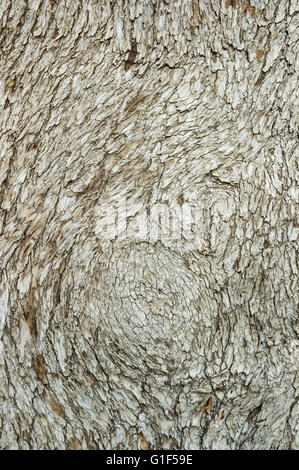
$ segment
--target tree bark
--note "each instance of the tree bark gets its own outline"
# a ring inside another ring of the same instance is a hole
[[[295,0],[212,0],[84,0],[0,0],[1,65],[0,258],[0,449],[298,449],[298,328],[296,307],[298,302],[296,243],[298,233],[296,173],[296,27],[298,23]],[[102,236],[98,227],[107,211],[112,221],[120,218],[118,203],[125,200],[128,224],[137,214],[151,214],[152,207],[200,207],[200,224],[191,224],[189,232],[176,237],[160,235],[158,222],[156,237],[125,235]],[[200,243],[189,240],[192,233]]]

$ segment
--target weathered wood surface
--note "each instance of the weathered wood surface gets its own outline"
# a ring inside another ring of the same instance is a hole
[[[298,237],[296,171],[296,72],[298,19],[295,0],[206,1],[102,0],[0,0],[1,75],[0,222],[0,449],[129,449],[146,448],[215,449],[298,449],[298,358],[297,313],[298,295],[296,249]],[[110,207],[124,197],[129,208],[149,209],[158,202],[168,204],[195,201],[203,210],[200,246],[194,247],[184,239],[135,240],[129,237],[102,240],[97,231],[101,207]]]

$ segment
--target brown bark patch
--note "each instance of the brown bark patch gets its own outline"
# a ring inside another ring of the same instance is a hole
[[[35,360],[34,367],[34,369],[39,379],[44,383],[46,382],[46,369],[44,359],[42,355],[38,355]]]
[[[95,385],[98,385],[99,381],[96,378],[90,371],[86,371],[87,376],[88,376]]]
[[[210,397],[206,404],[203,408],[204,411],[209,412],[211,408],[212,402],[212,398]]]
[[[234,0],[226,0],[226,5],[225,3],[226,8],[229,8],[230,6],[233,7]]]
[[[82,450],[82,446],[80,442],[76,437],[72,437],[68,442],[68,449],[75,450]]]
[[[129,53],[128,58],[125,62],[125,71],[127,72],[130,68],[135,62],[135,61],[137,54],[137,45],[134,41],[132,44],[132,47]]]
[[[36,311],[34,305],[34,301],[33,290],[31,289],[27,298],[27,301],[24,308],[24,315],[31,334],[31,336],[35,337],[37,336],[36,321]]]
[[[126,111],[130,111],[135,108],[138,104],[144,100],[146,96],[144,93],[141,93],[127,106]]]
[[[149,443],[145,437],[142,433],[139,434],[140,444],[140,449],[143,450],[149,450],[150,448],[150,447]]]
[[[199,15],[198,0],[192,0],[193,12],[194,21],[195,23],[199,23]]]
[[[15,84],[15,79],[11,79],[7,84],[7,88],[13,88]]]
[[[66,264],[65,260],[64,259],[60,265],[59,269],[59,273],[60,275],[64,272]]]
[[[262,405],[259,405],[259,406],[253,409],[249,414],[246,420],[247,423],[251,422],[254,418],[261,410]]]
[[[256,56],[258,60],[261,60],[264,54],[265,53],[261,50],[257,50],[256,52]]]
[[[184,195],[182,194],[180,194],[177,199],[178,204],[181,206],[184,202]]]
[[[59,416],[62,417],[64,416],[64,411],[61,405],[52,399],[50,399],[50,403],[49,403],[54,413]]]

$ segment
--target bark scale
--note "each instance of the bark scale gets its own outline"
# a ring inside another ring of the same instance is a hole
[[[298,449],[298,351],[296,239],[298,235],[296,173],[296,27],[298,23],[295,1],[112,0],[30,0],[24,1],[0,0],[1,69],[0,252],[0,449]],[[201,208],[200,244],[192,244],[186,237],[137,240],[133,237],[100,238],[97,228],[104,207],[115,215],[120,198],[124,198],[131,218],[159,203],[165,205],[190,203]]]

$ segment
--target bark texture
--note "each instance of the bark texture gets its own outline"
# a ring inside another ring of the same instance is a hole
[[[1,69],[0,228],[0,449],[298,449],[298,328],[296,307],[298,300],[296,247],[298,233],[296,171],[296,72],[298,19],[295,0],[176,0],[0,0]],[[100,239],[96,230],[100,206],[111,207],[123,196],[129,207],[150,209],[154,203],[195,201],[204,208],[201,246],[196,248],[183,240]]]

